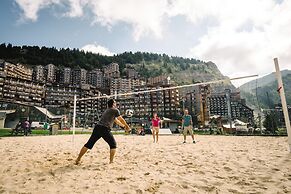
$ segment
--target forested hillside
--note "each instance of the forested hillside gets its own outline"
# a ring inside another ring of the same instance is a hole
[[[126,65],[136,69],[142,77],[147,78],[160,75],[169,75],[176,83],[181,84],[200,82],[212,80],[223,79],[225,78],[214,63],[210,62],[204,62],[197,59],[179,57],[175,56],[169,56],[165,54],[160,54],[144,52],[138,52],[134,53],[130,52],[126,52],[112,56],[106,56],[89,52],[82,51],[84,50],[64,48],[60,49],[34,46],[14,46],[10,44],[0,44],[0,59],[3,59],[12,63],[20,63],[28,65],[32,67],[36,65],[46,65],[51,63],[60,67],[72,67],[70,68],[80,67],[89,70],[96,68],[101,68],[113,62],[120,64],[121,75],[125,74],[124,70]]]
[[[254,108],[258,108],[259,107],[265,109],[273,109],[275,104],[281,103],[279,94],[277,93],[278,85],[277,81],[276,79],[271,82],[267,82],[267,84],[254,88],[250,85],[250,87],[247,87],[248,83],[244,84],[244,87],[241,88],[241,94],[243,98],[246,98],[248,104]],[[282,76],[285,92],[285,93],[287,104],[291,105],[291,73],[289,74],[285,74],[285,72],[283,78]],[[261,78],[256,81],[259,83],[261,79],[266,80],[263,78]]]

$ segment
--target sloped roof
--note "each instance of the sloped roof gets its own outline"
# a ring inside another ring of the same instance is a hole
[[[235,124],[242,125],[246,125],[248,124],[244,122],[237,119],[235,119],[234,122]]]
[[[60,119],[64,116],[62,115],[55,115],[53,114],[45,108],[40,107],[36,106],[34,106],[35,108],[47,116],[48,118],[53,119]]]

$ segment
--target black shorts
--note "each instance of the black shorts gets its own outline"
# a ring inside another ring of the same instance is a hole
[[[110,147],[110,149],[115,149],[116,147],[116,142],[109,128],[106,127],[101,125],[97,125],[94,127],[93,134],[92,132],[91,136],[88,141],[84,146],[85,147],[89,149],[92,149],[94,145],[101,137],[107,142]]]

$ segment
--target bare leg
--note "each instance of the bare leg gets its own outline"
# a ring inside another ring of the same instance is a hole
[[[153,138],[155,144],[155,132],[156,131],[152,130]]]
[[[184,135],[184,144],[186,141],[186,135]]]
[[[194,134],[192,134],[192,137],[193,143],[196,143],[194,139]]]
[[[116,152],[116,149],[110,149],[110,163],[113,163],[114,156]]]
[[[87,148],[83,146],[82,149],[81,149],[79,154],[75,162],[75,164],[79,164],[80,161],[83,155],[87,152],[88,148]]]
[[[156,132],[156,142],[158,142],[158,134],[160,133]]]

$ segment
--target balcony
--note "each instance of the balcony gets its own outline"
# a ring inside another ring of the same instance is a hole
[[[22,87],[17,87],[17,91],[24,91],[24,88]]]
[[[14,94],[10,94],[4,93],[4,97],[13,98],[16,96]]]

